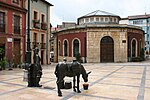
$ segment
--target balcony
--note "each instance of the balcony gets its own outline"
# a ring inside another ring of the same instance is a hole
[[[34,48],[39,46],[39,43],[37,42],[32,42],[32,46],[33,50]]]
[[[33,22],[33,27],[36,28],[40,29],[40,20],[34,19]]]
[[[41,29],[43,30],[47,30],[47,23],[42,22],[41,25]]]
[[[41,49],[46,49],[46,43],[41,43]]]

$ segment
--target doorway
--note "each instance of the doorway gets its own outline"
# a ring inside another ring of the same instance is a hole
[[[114,62],[114,43],[113,39],[109,36],[106,36],[102,38],[100,44],[100,62]]]

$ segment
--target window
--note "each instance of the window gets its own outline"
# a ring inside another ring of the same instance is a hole
[[[76,38],[73,43],[73,55],[74,57],[79,54],[79,42]]]
[[[61,54],[61,44],[59,40],[58,47],[59,53],[58,51],[59,55],[58,53],[59,57]]]
[[[67,44],[67,40],[65,40],[64,43],[64,56],[67,56],[67,51],[68,45]]]
[[[99,18],[96,18],[96,22],[99,22]]]
[[[19,4],[19,0],[13,0],[13,3]]]
[[[33,36],[33,48],[37,47],[38,46],[37,43],[37,33],[34,33]]]
[[[14,33],[16,34],[20,34],[20,16],[16,15],[14,15]]]
[[[93,22],[94,20],[94,18],[90,18],[90,22]]]
[[[44,49],[45,49],[45,45],[46,46],[44,42],[44,34],[42,34],[41,37],[41,48]]]
[[[38,42],[37,41],[37,33],[34,33],[34,43]]]
[[[89,22],[89,18],[87,18],[86,17],[85,22]]]
[[[108,22],[108,18],[105,18],[105,22]]]
[[[42,22],[44,22],[45,17],[42,13],[41,20],[42,18]]]
[[[116,18],[114,18],[114,22],[117,22]]]
[[[41,42],[44,43],[44,34],[42,34],[41,37]]]
[[[136,41],[134,39],[132,42],[132,57],[136,57]]]
[[[5,13],[4,12],[0,12],[0,32],[5,32]]]
[[[37,13],[38,12],[34,11],[34,19],[37,19]]]
[[[143,24],[143,20],[135,20],[134,19],[133,24]]]
[[[110,18],[110,22],[112,22],[112,18]]]
[[[103,22],[103,18],[101,18],[101,22]]]

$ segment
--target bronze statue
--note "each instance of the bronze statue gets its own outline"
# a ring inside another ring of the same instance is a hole
[[[35,48],[34,54],[34,58],[35,72],[35,77],[36,75],[35,79],[36,77],[35,84],[36,87],[40,87],[43,86],[39,84],[40,80],[40,79],[42,76],[42,68],[40,62],[41,60],[38,53],[39,53],[39,49],[37,48]]]
[[[86,73],[86,71],[83,66],[84,65],[82,65],[78,62],[76,61],[74,61],[71,63],[70,64],[65,62],[59,63],[56,65],[55,74],[57,78],[57,82],[56,80],[58,92],[58,96],[62,96],[62,93],[60,89],[61,89],[61,83],[63,80],[65,76],[72,77],[73,77],[73,91],[78,93],[82,92],[79,90],[79,85],[80,79],[79,81],[80,77],[80,74],[82,74],[82,77],[85,83],[86,82],[88,81],[88,74],[92,73],[90,72]],[[77,76],[77,86],[76,88],[75,84],[76,78]],[[77,88],[77,90],[75,89]]]
[[[35,48],[34,53],[34,58],[33,56],[34,62],[34,64],[30,64],[28,70],[28,87],[39,87],[43,86],[39,84],[40,80],[40,79],[42,76],[42,68],[40,62],[40,58],[38,54],[39,53],[39,49],[37,48]]]

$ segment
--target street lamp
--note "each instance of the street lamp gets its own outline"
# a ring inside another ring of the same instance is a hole
[[[28,0],[28,25],[27,38],[27,45],[26,58],[26,63],[29,63],[30,65],[31,61],[31,52],[30,39],[30,0]],[[39,0],[32,0],[32,2],[35,1],[37,2]]]

